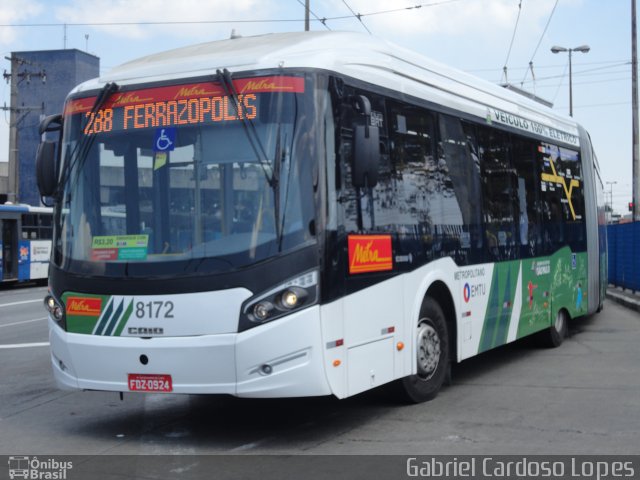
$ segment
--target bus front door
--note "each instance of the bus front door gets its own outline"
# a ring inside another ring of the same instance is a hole
[[[7,281],[17,279],[18,269],[18,243],[17,220],[6,219],[2,221],[2,239],[1,276],[1,280]]]

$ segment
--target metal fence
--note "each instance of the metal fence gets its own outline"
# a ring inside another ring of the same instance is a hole
[[[616,225],[609,225],[607,228],[608,252],[608,280],[610,284],[635,291],[640,291],[640,222],[629,223]]]

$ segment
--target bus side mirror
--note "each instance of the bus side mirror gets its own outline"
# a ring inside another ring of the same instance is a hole
[[[364,117],[364,125],[358,123],[354,125],[352,177],[352,183],[354,187],[374,187],[378,181],[378,166],[380,158],[379,127],[375,126],[371,126],[371,108],[369,100],[365,96],[359,95],[355,100],[360,112]]]
[[[50,197],[54,195],[57,185],[57,178],[56,173],[57,169],[56,154],[56,142],[46,141],[41,142],[38,148],[36,156],[36,170],[37,186],[42,197]]]
[[[47,132],[52,132],[61,131],[62,127],[63,118],[62,114],[51,115],[46,117],[40,122],[39,127],[39,134],[41,135]]]
[[[374,187],[378,181],[378,166],[380,154],[379,137],[379,128],[376,127],[357,125],[354,129],[353,159],[352,172],[352,183],[354,187]]]
[[[57,171],[56,142],[46,140],[42,140],[37,150],[36,157],[36,178],[37,184],[41,197],[50,197],[54,195],[57,188]],[[56,114],[45,117],[39,124],[39,132],[41,136],[48,132],[60,132],[60,138],[62,133],[63,118],[63,114]]]

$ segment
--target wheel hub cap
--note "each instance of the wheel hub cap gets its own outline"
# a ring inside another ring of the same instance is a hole
[[[437,368],[439,361],[441,351],[439,334],[431,325],[421,323],[418,328],[417,339],[417,353],[418,375],[422,377],[431,377]]]

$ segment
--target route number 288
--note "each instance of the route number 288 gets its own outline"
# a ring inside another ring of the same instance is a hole
[[[84,129],[84,134],[88,135],[111,131],[113,127],[113,110],[109,108],[95,112],[87,112],[85,115],[88,121]]]

